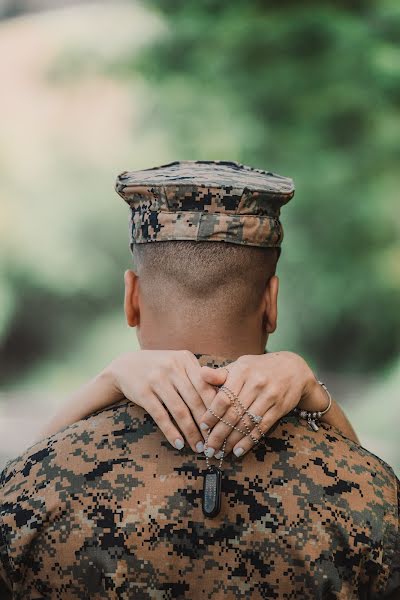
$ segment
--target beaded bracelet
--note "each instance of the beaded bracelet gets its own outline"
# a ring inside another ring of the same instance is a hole
[[[318,431],[319,428],[317,424],[317,421],[330,410],[332,403],[332,398],[326,386],[323,382],[319,381],[318,380],[318,384],[323,388],[327,395],[328,399],[328,406],[322,411],[317,411],[313,412],[304,410],[297,407],[292,410],[292,413],[302,419],[306,420],[308,424],[313,431]]]

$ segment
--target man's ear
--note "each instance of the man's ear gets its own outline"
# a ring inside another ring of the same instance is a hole
[[[270,279],[265,290],[264,297],[264,320],[266,332],[269,334],[275,332],[277,325],[277,302],[279,287],[279,278],[275,275],[270,278]]]
[[[124,274],[125,289],[124,304],[124,308],[127,322],[130,327],[135,327],[139,325],[140,321],[139,296],[139,277],[131,270],[127,270]]]

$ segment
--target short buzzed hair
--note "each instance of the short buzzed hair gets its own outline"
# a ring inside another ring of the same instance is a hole
[[[279,249],[254,247],[250,246],[219,242],[164,241],[155,243],[137,244],[133,246],[134,267],[140,279],[142,289],[153,309],[163,308],[166,302],[179,302],[182,310],[188,309],[201,312],[205,310],[224,311],[229,319],[238,318],[243,314],[251,312],[259,307],[268,281],[275,273],[277,261],[279,257]]]

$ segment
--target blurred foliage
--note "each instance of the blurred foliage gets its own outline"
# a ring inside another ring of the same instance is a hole
[[[109,12],[67,13],[46,20],[46,31],[36,31],[31,53],[41,55],[37,73],[29,62],[25,76],[14,60],[31,39],[22,28],[15,33],[15,53],[7,46],[11,66],[6,91],[18,81],[30,77],[46,91],[16,90],[7,114],[2,107],[4,140],[8,129],[11,142],[0,146],[1,205],[0,237],[4,247],[0,285],[0,377],[14,385],[29,368],[79,350],[86,332],[107,323],[111,315],[122,314],[122,271],[129,266],[126,206],[113,194],[113,179],[119,171],[149,166],[176,159],[234,159],[294,177],[297,189],[295,199],[281,211],[286,234],[280,266],[281,286],[279,330],[270,347],[289,348],[307,355],[318,367],[367,373],[390,365],[399,350],[400,300],[400,250],[398,242],[400,219],[397,197],[400,144],[400,6],[397,1],[278,2],[210,0],[151,0],[127,14],[109,3]],[[43,135],[43,149],[35,143]],[[68,44],[62,43],[68,29]]]
[[[88,376],[91,357],[84,355],[88,337],[97,331],[97,344],[109,349],[108,361],[124,346],[124,338],[109,346],[109,321],[118,315],[122,334],[128,334],[122,310],[123,292],[123,270],[130,266],[128,243],[128,210],[113,189],[116,174],[129,167],[132,154],[136,153],[132,133],[142,114],[142,79],[131,74],[129,84],[115,80],[107,73],[113,64],[135,54],[140,46],[151,41],[161,26],[159,20],[140,7],[122,3],[107,5],[78,6],[3,21],[0,26],[0,53],[10,59],[0,63],[0,77],[4,84],[0,98],[1,127],[0,152],[0,376],[3,386],[21,386],[38,381],[37,373],[41,374],[43,387],[47,376],[52,385],[51,369],[64,363],[76,366],[70,373],[72,380],[78,367],[80,376]],[[155,152],[155,140],[148,136],[142,139],[140,150],[144,161],[165,159],[163,137],[159,133]],[[134,333],[129,333],[130,346],[136,345]]]
[[[0,0],[0,20],[26,14],[28,12],[32,12],[44,10],[51,8],[66,7],[81,3],[81,0]],[[86,2],[93,1],[98,2],[102,0],[85,0]]]
[[[320,365],[352,370],[375,370],[390,362],[399,350],[400,310],[400,214],[398,202],[400,143],[400,6],[397,1],[279,2],[211,0],[153,0],[151,5],[168,18],[169,30],[142,55],[139,67],[157,91],[145,127],[169,129],[175,155],[184,158],[229,158],[294,177],[297,189],[294,201],[282,211],[287,234],[280,271],[282,278],[281,330],[278,344],[293,347],[315,358]],[[125,71],[138,68],[137,60],[127,61]]]

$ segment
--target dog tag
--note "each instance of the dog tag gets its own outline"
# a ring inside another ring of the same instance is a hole
[[[222,476],[222,472],[218,468],[213,466],[204,474],[203,499],[203,512],[206,517],[215,517],[220,512],[221,506]]]

